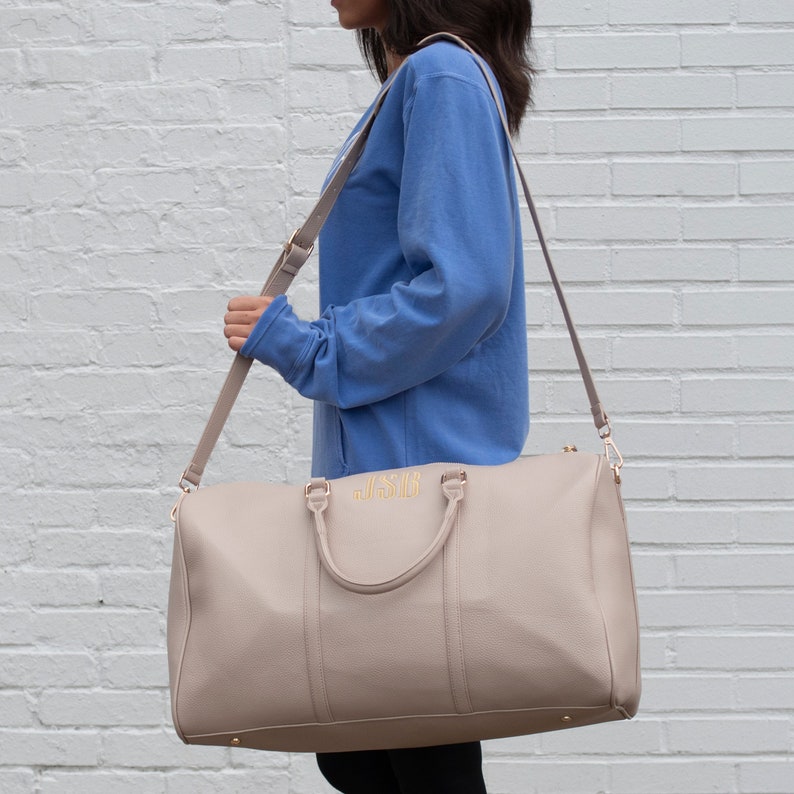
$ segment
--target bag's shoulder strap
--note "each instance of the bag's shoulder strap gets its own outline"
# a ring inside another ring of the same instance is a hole
[[[393,81],[393,75],[378,97],[370,114],[304,224],[294,232],[275,264],[260,294],[274,297],[285,292],[311,253],[316,239],[348,177],[363,152],[371,128]],[[465,41],[451,34],[441,33],[423,39],[420,46],[444,39],[452,41],[470,52],[483,74],[496,104],[512,154],[540,245],[568,330],[588,397],[595,425],[601,437],[608,440],[611,433],[609,420],[600,400],[562,289],[554,268],[527,181],[520,164],[500,101],[500,95],[483,60]],[[250,369],[252,360],[237,353],[200,440],[190,462],[180,478],[180,487],[188,491],[188,484],[198,487],[206,465]]]

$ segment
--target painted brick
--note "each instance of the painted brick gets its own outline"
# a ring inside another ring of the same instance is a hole
[[[100,88],[96,92],[97,107],[96,120],[102,124],[120,123],[137,126],[160,122],[201,123],[218,120],[221,115],[217,88],[201,84],[173,86],[165,84],[153,86]]]
[[[166,655],[164,650],[152,652],[130,650],[123,652],[105,652],[100,655],[101,678],[103,685],[114,688],[123,689],[146,688],[160,688],[168,686],[168,672]]]
[[[607,21],[608,5],[607,0],[591,0],[587,4],[582,4],[573,0],[560,0],[552,4],[538,4],[536,18],[532,22],[540,27],[549,26],[575,26],[600,25]]]
[[[609,177],[609,170],[606,163],[589,163],[576,162],[572,163],[538,163],[530,165],[528,177],[531,181],[532,187],[540,196],[554,196],[587,195],[602,196],[606,194]]]
[[[125,5],[121,6],[105,6],[89,9],[87,24],[92,41],[109,42],[131,42],[138,43],[145,42],[162,46],[169,39],[165,31],[163,10],[159,8]],[[196,9],[196,17],[202,14],[201,10]]]
[[[682,753],[727,754],[754,754],[763,746],[767,751],[778,752],[785,752],[789,745],[787,726],[787,721],[782,719],[769,718],[756,720],[748,719],[690,719],[674,721],[669,727],[669,739],[671,750]]]
[[[163,570],[156,572],[122,572],[103,574],[101,578],[104,603],[109,605],[123,607],[156,608],[167,601],[168,593],[168,570]]]
[[[697,466],[690,468],[683,467],[679,470],[678,497],[685,500],[703,500],[707,493],[710,500],[747,501],[778,500],[786,499],[794,490],[794,471],[787,467],[771,466],[759,466],[748,463],[744,465],[732,466]]]
[[[71,571],[67,573],[47,571],[26,571],[8,571],[0,574],[0,597],[5,605],[21,607],[25,605],[42,606],[61,606],[68,605],[75,606],[96,602],[99,597],[99,588],[96,573]]]
[[[757,587],[760,581],[767,587],[790,587],[794,582],[794,570],[791,566],[793,555],[767,552],[761,553],[751,553],[746,551],[740,556],[725,552],[709,554],[695,553],[679,555],[676,561],[677,584],[686,587],[700,587],[700,588],[733,586],[738,587]]]
[[[694,635],[681,633],[676,640],[676,665],[682,669],[724,669],[728,663],[732,670],[789,670],[794,646],[794,637],[778,633],[723,635]]]
[[[193,747],[183,744],[173,731],[152,730],[140,731],[129,730],[124,732],[114,732],[105,734],[103,744],[103,757],[105,764],[115,767],[127,768],[154,767],[165,769],[198,768],[208,768],[221,769],[227,765],[228,751],[221,747]]]
[[[738,452],[743,458],[762,457],[786,457],[789,451],[790,440],[794,435],[794,422],[750,422],[739,424]]]
[[[13,133],[4,131],[0,131],[0,162],[7,164],[19,163],[23,160],[25,151],[25,143],[22,135],[18,133]]]
[[[740,193],[747,195],[760,194],[776,194],[794,193],[794,160],[786,161],[755,161],[740,164]],[[794,81],[791,86],[794,88]]]
[[[723,151],[790,150],[794,131],[794,117],[778,117],[771,126],[766,118],[754,116],[749,117],[699,118],[683,118],[682,123],[682,151]]]
[[[23,7],[17,8],[9,7],[0,9],[0,45],[4,46],[15,43],[41,42],[58,43],[76,43],[83,37],[82,22],[77,10],[59,7]]]
[[[106,204],[122,204],[128,206],[151,206],[160,203],[218,203],[221,199],[221,190],[217,180],[204,173],[191,170],[173,171],[154,171],[142,172],[114,171],[103,170],[96,173],[96,195],[99,202]]]
[[[61,686],[91,685],[97,682],[96,662],[92,655],[82,652],[45,651],[45,650],[32,651],[16,648],[12,649],[0,648],[0,684],[4,687],[21,687],[33,689],[41,687],[44,682],[56,682]]]
[[[564,764],[557,760],[555,765],[540,760],[534,761],[531,766],[516,760],[502,759],[487,762],[486,771],[488,790],[494,794],[536,794],[556,788],[569,794],[590,794],[594,791],[608,791],[609,768],[606,763],[572,763],[567,758]]]
[[[794,594],[788,593],[741,593],[737,598],[737,617],[738,625],[762,628],[779,626],[792,627],[794,623]]]
[[[306,29],[292,30],[290,35],[288,52],[290,63],[300,66],[345,67],[360,68],[360,58],[352,34],[337,28],[321,29]]]
[[[736,170],[733,165],[724,163],[684,162],[669,163],[647,162],[615,162],[612,168],[613,182],[612,191],[615,195],[688,196],[729,196],[736,194]]]
[[[790,247],[742,247],[739,251],[739,278],[743,281],[786,281],[791,271],[791,267],[794,261]]]
[[[6,691],[0,693],[0,711],[3,715],[4,721],[4,726],[15,727],[25,727],[32,726],[34,719],[34,714],[32,704],[32,698],[29,698],[24,692],[18,691]]]
[[[685,240],[739,239],[760,240],[784,239],[788,236],[787,231],[794,227],[794,208],[789,205],[743,205],[739,206],[707,207],[684,207],[683,212],[683,232]]]
[[[28,794],[35,789],[36,782],[34,778],[34,773],[31,769],[23,770],[10,770],[0,769],[0,789],[6,794]]]
[[[737,75],[737,84],[738,106],[742,108],[773,107],[787,107],[791,105],[790,95],[794,87],[794,75],[790,72],[780,73],[776,72],[764,73],[751,72]]]
[[[532,370],[537,372],[544,371],[577,371],[576,359],[568,336],[550,337],[544,334],[542,338],[529,337],[528,342],[529,358]],[[606,369],[607,359],[607,347],[606,340],[600,339],[593,339],[583,336],[581,341],[588,357],[588,362],[594,372]]]
[[[755,792],[759,794],[781,794],[789,788],[794,770],[794,763],[789,759],[777,759],[765,762],[750,760],[744,760],[738,766],[739,781],[743,792]]]
[[[100,747],[100,738],[98,733],[87,731],[71,731],[67,730],[47,731],[36,730],[14,731],[2,730],[0,734],[0,741],[3,747],[3,764],[19,766],[36,766],[40,765],[63,766],[93,766],[98,763]]]
[[[667,421],[663,422],[652,422],[624,419],[620,425],[620,435],[621,447],[630,450],[634,459],[647,458],[656,459],[660,458],[689,456],[701,458],[715,458],[730,457],[733,451],[734,427],[730,423],[704,422],[699,423]]]
[[[37,532],[35,544],[35,557],[38,564],[44,566],[75,565],[116,565],[123,562],[134,567],[150,568],[161,560],[159,543],[153,541],[150,532],[136,531],[125,528],[121,531],[106,531],[102,529],[57,529]],[[72,521],[68,515],[59,519],[58,524],[67,524]],[[110,494],[108,501],[113,502],[116,498],[115,494]],[[129,524],[129,519],[121,519],[126,528]],[[102,515],[109,514],[108,504]]]
[[[197,794],[202,791],[208,794],[259,794],[264,791],[274,794],[289,794],[293,789],[290,782],[293,777],[288,770],[227,770],[217,773],[169,773],[167,777],[168,794]],[[303,791],[315,791],[319,794],[332,791],[324,785],[321,789],[299,789]]]
[[[663,118],[643,119],[604,119],[559,121],[555,123],[556,151],[562,153],[646,152],[668,152],[677,151],[679,147],[679,123],[673,120]],[[773,148],[786,148],[781,145]]]
[[[622,756],[643,755],[657,752],[661,749],[662,739],[662,721],[646,718],[635,722],[628,721],[614,722],[600,726],[598,730],[587,730],[587,740],[583,742],[584,727],[581,732],[573,731],[554,731],[541,736],[541,745],[543,753],[565,756],[570,754]]]
[[[22,81],[23,74],[22,63],[22,52],[14,50],[0,50],[0,78],[3,82],[8,84]]]
[[[81,794],[162,794],[166,789],[166,778],[162,772],[149,772],[120,774],[116,771],[110,772],[96,770],[91,772],[53,770],[47,772],[41,777],[38,790],[43,794],[60,794],[67,791],[81,792]]]
[[[594,248],[586,247],[568,247],[554,243],[553,259],[555,267],[565,285],[584,282],[606,282],[608,273],[610,253],[605,247]],[[549,278],[545,262],[538,246],[525,251],[525,282],[548,284]],[[585,167],[579,173],[589,173]],[[541,180],[543,177],[543,169],[541,168]],[[545,173],[555,173],[551,170]]]
[[[639,590],[655,588],[667,589],[672,581],[672,575],[673,558],[669,555],[655,552],[635,551],[633,555],[633,566],[636,585]],[[636,469],[632,474],[636,474]]]
[[[264,46],[236,44],[232,46],[214,46],[170,47],[164,51],[159,63],[160,74],[167,80],[186,81],[204,79],[210,77],[221,80],[247,80],[266,79],[275,74],[283,74],[283,54],[279,48]]]
[[[684,247],[679,245],[670,247],[658,246],[650,248],[638,247],[614,248],[612,254],[612,279],[618,281],[682,281],[690,284],[701,281],[708,282],[729,281],[733,278],[736,269],[734,252],[728,247]]]
[[[670,291],[660,290],[647,290],[640,292],[614,290],[609,301],[609,318],[605,317],[605,305],[599,302],[597,294],[592,291],[568,290],[567,300],[572,314],[579,325],[608,325],[613,326],[636,325],[654,325],[663,326],[673,324],[674,296]],[[555,323],[564,323],[561,310],[555,305],[553,318]]]
[[[695,710],[699,712],[721,711],[734,706],[733,682],[728,675],[709,675],[699,674],[688,675],[667,672],[663,674],[652,673],[643,675],[642,707],[644,712],[658,712],[667,713],[671,711],[688,712]],[[687,625],[689,619],[685,618],[682,624]]]
[[[725,794],[736,790],[734,785],[735,773],[731,763],[710,758],[707,763],[693,761],[689,762],[675,759],[654,759],[644,763],[638,762],[616,765],[612,768],[613,790],[616,794],[658,794],[663,791],[667,794]]]
[[[731,34],[723,32],[702,34],[694,33],[682,35],[682,66],[764,66],[791,65],[791,52],[794,45],[794,33],[787,31],[752,33],[744,32]]]
[[[739,365],[743,367],[751,367],[757,370],[762,368],[769,370],[773,369],[777,370],[790,368],[794,359],[794,353],[790,344],[785,335],[778,333],[774,335],[755,334],[738,336],[737,341]]]
[[[289,90],[291,107],[296,110],[329,113],[343,113],[349,110],[351,99],[349,87],[349,76],[343,73],[326,73],[305,69],[296,69],[289,76]],[[374,86],[367,80],[367,90],[371,93]]]
[[[788,290],[756,289],[746,288],[742,291],[726,290],[717,295],[712,292],[688,291],[683,294],[682,320],[685,324],[697,326],[706,324],[713,325],[784,325],[794,323],[794,314],[791,310],[794,293]]]
[[[631,532],[632,540],[645,546],[654,545],[682,544],[692,547],[699,544],[722,545],[733,542],[737,534],[737,517],[735,509],[711,505],[705,508],[681,504],[672,509],[632,507],[630,511]]]
[[[794,512],[787,508],[767,509],[759,507],[755,509],[746,509],[739,512],[736,517],[737,521],[737,539],[742,543],[785,543],[791,529],[791,521],[794,516]]]
[[[195,41],[214,41],[222,37],[222,9],[216,5],[209,3],[187,5],[168,5],[162,8],[163,33],[167,42]]]
[[[600,207],[558,207],[556,236],[564,240],[592,239],[599,234],[603,238],[617,240],[637,240],[646,241],[650,239],[666,240],[677,239],[679,235],[680,223],[678,209],[671,207],[604,206]]]
[[[538,82],[535,98],[535,108],[540,112],[551,110],[580,110],[603,109],[609,107],[609,85],[605,76],[563,76],[548,76]]]
[[[725,23],[730,20],[731,4],[728,0],[676,0],[663,4],[656,3],[651,0],[611,0],[609,12],[609,22],[620,24],[666,24],[680,25],[688,23]]]
[[[97,690],[47,690],[40,695],[37,712],[42,724],[49,726],[70,726],[74,727],[93,726],[109,727],[159,725],[161,721],[164,707],[163,695],[157,692],[112,692]]]
[[[672,384],[669,378],[623,378],[613,375],[599,383],[599,394],[605,404],[609,406],[611,414],[618,415],[665,412],[672,410],[673,398]],[[553,385],[553,405],[555,412],[580,414],[587,410],[584,388],[579,377],[573,380],[556,379]]]
[[[89,92],[82,90],[50,87],[46,89],[38,88],[6,93],[3,103],[0,107],[0,123],[13,126],[23,130],[28,127],[77,123],[83,120],[87,114],[89,103]]]
[[[159,616],[145,612],[87,609],[77,610],[65,608],[41,610],[36,612],[0,612],[0,625],[4,626],[5,639],[9,644],[28,645],[54,645],[60,648],[71,649],[78,647],[99,648],[116,646],[154,646],[162,640]]]
[[[736,682],[738,704],[749,709],[761,708],[773,711],[791,709],[794,703],[794,682],[790,674],[780,674],[778,675],[743,675]]]
[[[278,5],[262,5],[254,3],[248,3],[243,5],[229,5],[223,9],[223,31],[227,37],[237,40],[253,40],[259,42],[271,39],[275,30],[279,27],[282,21],[283,13],[282,8]]]
[[[782,411],[788,411],[794,396],[794,386],[787,379],[772,377],[756,377],[752,379],[732,378],[685,378],[681,384],[681,406],[687,412],[726,413],[742,412],[752,414]]]
[[[154,62],[154,52],[143,48],[118,47],[98,50],[78,50],[74,48],[32,49],[29,53],[31,78],[38,82],[47,83],[72,83],[145,82],[149,80]]]
[[[739,0],[738,20],[742,22],[765,23],[777,23],[794,22],[794,9],[788,0]]]
[[[621,336],[613,341],[612,364],[616,369],[649,370],[729,369],[735,366],[737,357],[735,353],[733,340],[727,336],[705,336],[683,335],[675,336],[665,335],[662,342],[662,336]]]
[[[624,75],[612,77],[612,107],[621,108],[724,108],[733,106],[734,80],[731,75],[688,75],[684,76],[677,75]]]
[[[56,210],[38,213],[33,220],[32,233],[36,245],[61,248],[78,248],[86,244],[94,248],[114,247],[130,248],[144,248],[151,245],[158,234],[158,220],[152,211],[122,212],[112,215],[97,211],[82,211]]]
[[[532,117],[522,123],[522,129],[521,134],[517,141],[516,149],[519,155],[525,154],[546,153],[551,151],[552,147],[552,139],[554,128],[550,121]]]
[[[677,67],[680,62],[680,48],[677,36],[658,33],[653,35],[631,34],[612,35],[601,33],[595,35],[560,35],[555,38],[555,65],[557,69],[567,70],[572,69],[580,70],[634,68],[668,68]]]

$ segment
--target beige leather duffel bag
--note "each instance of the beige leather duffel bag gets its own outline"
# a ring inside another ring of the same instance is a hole
[[[519,172],[556,293],[561,303],[605,454],[564,451],[491,467],[442,463],[295,485],[238,483],[198,488],[205,465],[252,362],[238,354],[199,445],[180,482],[183,492],[174,509],[175,538],[168,620],[168,650],[174,726],[184,742],[292,751],[336,751],[423,746],[546,731],[634,716],[640,696],[638,622],[628,540],[620,491],[620,458],[546,248],[532,200],[519,166]],[[310,253],[313,241],[366,140],[367,125],[306,222],[287,244],[262,294],[283,293]]]

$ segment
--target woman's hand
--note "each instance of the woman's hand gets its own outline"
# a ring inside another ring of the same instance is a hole
[[[238,296],[230,300],[227,307],[228,310],[224,317],[224,334],[228,341],[229,347],[237,353],[241,349],[260,317],[272,301],[273,297],[257,296]]]

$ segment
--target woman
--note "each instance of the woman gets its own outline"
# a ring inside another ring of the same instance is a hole
[[[320,236],[320,318],[310,323],[295,316],[286,297],[240,296],[229,302],[224,331],[231,348],[274,368],[303,395],[315,401],[312,475],[329,477],[443,461],[498,465],[517,458],[523,447],[528,427],[523,267],[518,203],[508,144],[492,97],[472,55],[448,40],[416,48],[427,35],[442,31],[458,34],[485,57],[500,85],[511,130],[517,131],[529,101],[531,70],[526,56],[531,26],[531,0],[331,0],[343,28],[356,30],[365,60],[390,88],[363,155],[343,189]],[[484,792],[479,742],[418,749],[319,754],[319,768],[334,787],[347,794],[464,794]]]

